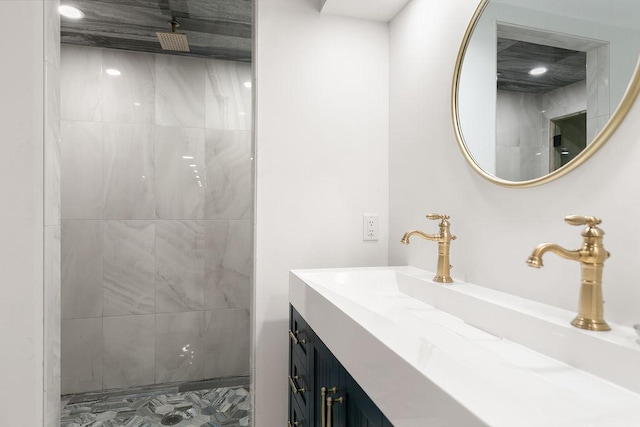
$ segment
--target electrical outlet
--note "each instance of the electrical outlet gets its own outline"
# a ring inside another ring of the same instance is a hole
[[[378,241],[378,226],[379,218],[378,214],[363,214],[363,241]]]

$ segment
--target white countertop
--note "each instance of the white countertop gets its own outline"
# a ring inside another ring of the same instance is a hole
[[[428,280],[434,274],[411,267],[381,267],[377,268],[308,270],[292,271],[290,277],[290,302],[395,426],[449,426],[461,427],[481,425],[517,427],[566,426],[640,426],[640,396],[635,388],[635,377],[631,374],[631,390],[504,338],[471,326],[462,319],[406,294],[398,282],[413,279],[412,285],[432,290],[475,289],[463,284],[441,285]],[[632,361],[640,352],[624,330],[607,338],[578,330],[574,333],[588,345],[593,342],[617,341],[615,351],[626,351]],[[509,312],[496,311],[506,325],[510,322]],[[473,302],[465,301],[467,311],[482,311],[482,304],[475,310]],[[600,360],[602,364],[623,363],[616,360]],[[621,367],[637,371],[640,365]],[[531,302],[526,308],[535,307],[537,303]]]

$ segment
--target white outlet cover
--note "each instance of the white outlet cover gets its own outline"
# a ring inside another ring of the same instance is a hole
[[[363,214],[363,241],[379,241],[379,214]]]

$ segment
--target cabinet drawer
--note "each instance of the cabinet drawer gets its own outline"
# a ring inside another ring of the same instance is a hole
[[[288,380],[291,399],[295,400],[303,411],[308,414],[311,391],[310,389],[311,381],[308,375],[306,360],[307,359],[301,360],[294,354],[291,355],[289,376]]]
[[[300,408],[295,399],[290,399],[289,418],[288,427],[311,427],[311,424],[308,423],[308,419],[305,411]]]
[[[307,324],[298,312],[291,305],[290,310],[290,318],[289,333],[291,352],[297,354],[301,360],[305,360],[307,353],[307,346],[309,342],[310,333],[309,332],[309,328]]]

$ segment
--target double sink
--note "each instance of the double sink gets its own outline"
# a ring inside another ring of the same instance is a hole
[[[448,285],[432,282],[434,273],[411,267],[380,267],[343,269],[297,270],[290,273],[290,301],[395,426],[423,426],[427,425],[458,426],[640,426],[640,349],[634,328],[612,325],[612,331],[604,333],[577,329],[569,324],[575,313],[472,284],[459,282]]]

